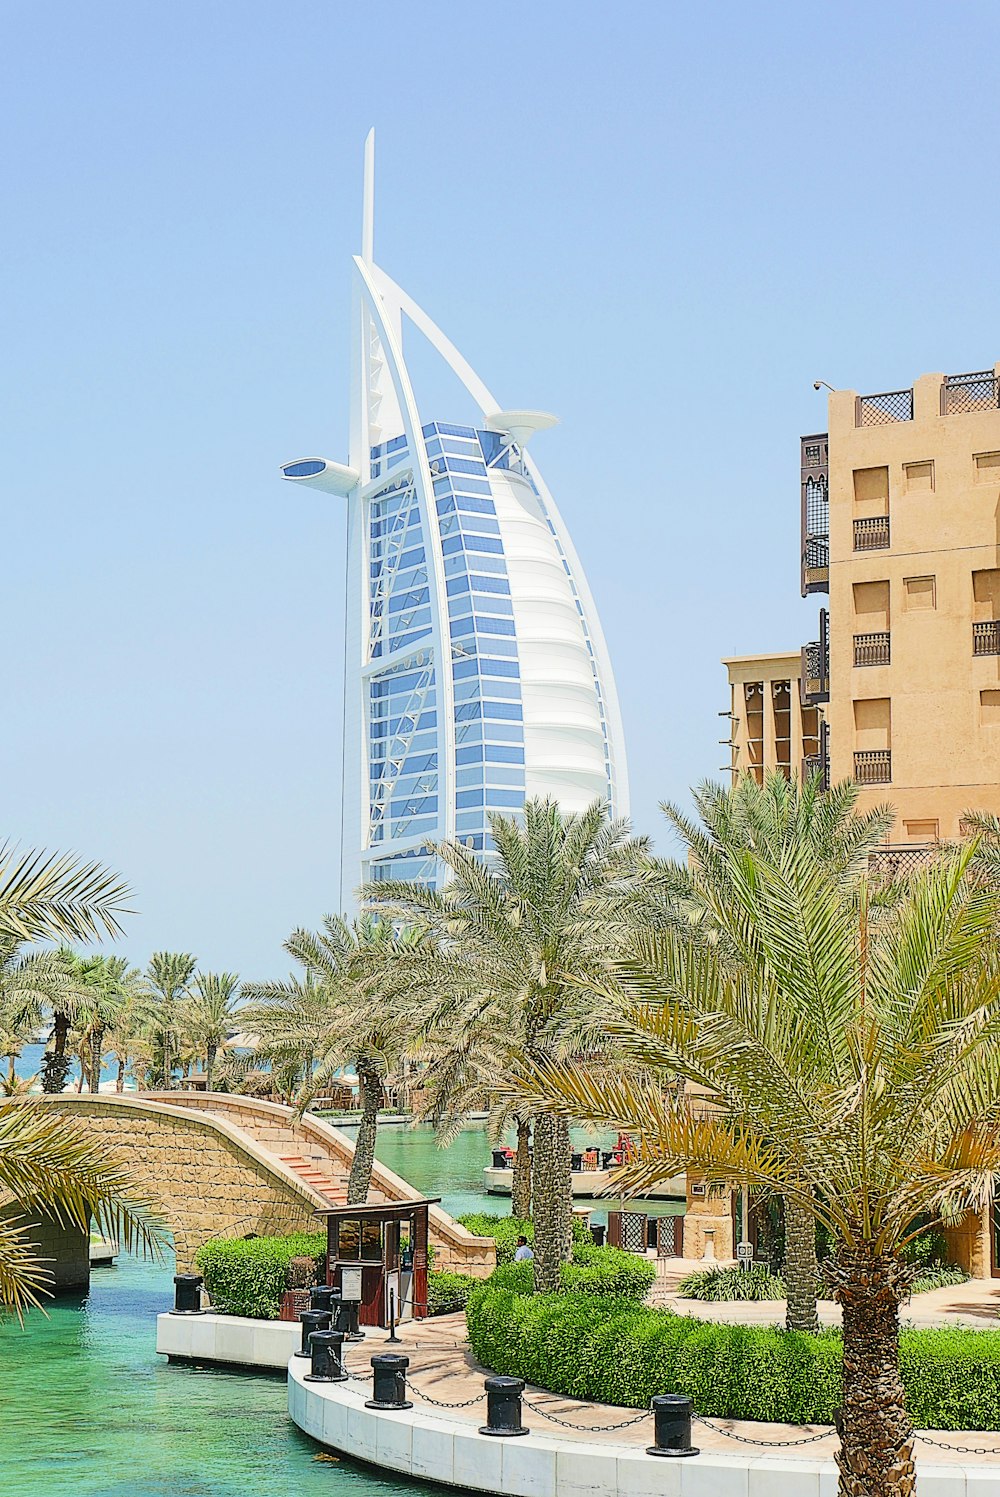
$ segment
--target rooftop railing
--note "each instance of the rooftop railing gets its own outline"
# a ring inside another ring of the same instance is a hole
[[[966,374],[947,376],[941,385],[941,414],[946,415],[1000,409],[1000,380],[991,369]]]
[[[908,389],[856,397],[855,417],[857,427],[874,427],[913,420],[913,389]]]

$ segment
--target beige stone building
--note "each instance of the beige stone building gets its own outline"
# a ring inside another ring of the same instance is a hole
[[[862,787],[862,806],[888,802],[897,812],[887,856],[910,859],[918,848],[963,835],[963,813],[976,808],[1000,814],[1000,363],[992,369],[954,376],[924,374],[908,389],[874,395],[831,391],[828,432],[801,437],[801,593],[825,595],[814,640],[793,653],[729,657],[729,739],[732,774],[778,769],[790,776],[818,769],[829,784],[852,778]],[[974,1274],[1000,1276],[1000,1209],[996,1206],[950,1234],[954,1256]],[[725,1243],[725,1208],[715,1204],[717,1239]]]
[[[801,593],[826,595],[814,641],[787,655],[740,656],[726,660],[731,692],[729,744],[733,773],[779,768],[790,775],[815,766],[833,782],[853,777],[863,788],[863,804],[890,802],[898,813],[892,843],[918,846],[961,835],[963,813],[968,807],[1000,812],[1000,363],[994,369],[956,376],[924,375],[910,389],[869,396],[838,390],[829,396],[829,432],[801,438]]]

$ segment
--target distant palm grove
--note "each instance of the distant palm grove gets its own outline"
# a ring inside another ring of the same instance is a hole
[[[557,1291],[572,1239],[571,1124],[628,1129],[637,1153],[615,1178],[614,1193],[637,1196],[682,1170],[718,1188],[737,1182],[783,1210],[789,1329],[816,1330],[817,1234],[830,1247],[821,1271],[843,1309],[844,1373],[840,1463],[843,1493],[911,1490],[914,1460],[897,1359],[899,1311],[913,1278],[904,1249],[917,1231],[984,1208],[1000,1165],[1000,958],[1000,824],[970,816],[975,835],[962,847],[940,847],[906,878],[881,870],[876,854],[894,822],[891,807],[859,812],[855,787],[790,782],[778,775],[695,792],[696,819],[663,807],[681,857],[663,858],[600,805],[566,816],[551,801],[530,801],[517,816],[493,816],[486,855],[449,842],[435,849],[449,876],[443,887],[384,881],[360,891],[360,916],[328,915],[319,931],[296,929],[284,944],[295,971],[278,981],[201,971],[192,955],[157,951],[143,970],[60,943],[117,934],[124,893],[104,871],[91,869],[91,902],[17,916],[0,887],[0,1031],[7,1093],[22,1099],[15,1063],[25,1045],[45,1034],[41,1089],[96,1088],[109,1061],[115,1086],[248,1090],[305,1108],[333,1094],[356,1102],[359,1129],[347,1197],[363,1202],[370,1187],[379,1115],[391,1091],[447,1141],[472,1109],[487,1112],[491,1137],[515,1142],[512,1214],[533,1220],[535,1291]],[[155,1233],[148,1203],[129,1199],[126,1180],[108,1182],[107,1202],[138,1235]]]

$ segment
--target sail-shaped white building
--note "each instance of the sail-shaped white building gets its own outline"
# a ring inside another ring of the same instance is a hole
[[[393,877],[439,882],[442,871],[430,844],[450,838],[489,853],[488,811],[516,812],[527,797],[548,796],[575,812],[601,797],[616,816],[628,814],[627,774],[619,705],[607,650],[590,591],[562,520],[526,445],[533,434],[554,424],[555,417],[536,411],[503,409],[435,323],[373,261],[374,131],[366,142],[362,254],[354,259],[350,452],[347,466],[318,457],[284,463],[282,477],[337,496],[346,502],[348,531],[343,778],[342,902],[348,910],[362,881]],[[417,405],[403,353],[404,321],[423,334],[468,390],[482,417],[472,426],[427,419]]]

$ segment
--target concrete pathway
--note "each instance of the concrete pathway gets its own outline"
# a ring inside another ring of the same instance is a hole
[[[387,1345],[387,1332],[370,1330],[364,1342],[347,1347],[346,1366],[355,1375],[369,1375],[371,1355],[384,1351],[402,1353],[410,1357],[409,1379],[410,1395],[419,1409],[424,1394],[430,1415],[482,1424],[485,1418],[485,1402],[481,1399],[466,1408],[439,1408],[440,1403],[461,1403],[483,1393],[483,1379],[490,1374],[473,1357],[465,1333],[464,1315],[459,1314],[406,1323],[400,1329],[401,1345]],[[632,1426],[611,1432],[600,1428],[630,1420],[639,1411],[564,1398],[529,1385],[524,1396],[524,1421],[536,1434],[570,1432],[580,1440],[647,1447],[653,1435],[651,1414]],[[698,1421],[694,1427],[694,1443],[702,1450],[754,1456],[780,1455],[785,1458],[832,1458],[837,1442],[833,1431],[821,1426],[798,1426],[712,1418],[708,1425]],[[1000,1467],[1000,1433],[946,1433],[933,1437],[952,1446],[970,1447],[962,1454],[918,1441],[915,1454],[919,1465],[969,1463]],[[784,1444],[818,1436],[822,1437],[800,1445]]]
[[[961,1325],[986,1329],[1000,1326],[1000,1279],[974,1279],[959,1285],[931,1291],[915,1296],[901,1308],[901,1318],[904,1324],[925,1328]],[[785,1301],[731,1302],[706,1302],[678,1296],[675,1286],[689,1269],[686,1265],[683,1271],[658,1276],[647,1302],[652,1305],[717,1323],[768,1325],[784,1325]],[[828,1301],[821,1301],[818,1307],[821,1324],[831,1326],[841,1324],[840,1306]],[[677,1264],[683,1260],[668,1260]]]

